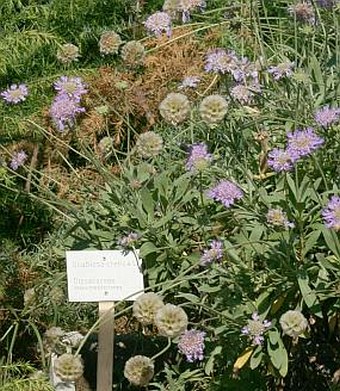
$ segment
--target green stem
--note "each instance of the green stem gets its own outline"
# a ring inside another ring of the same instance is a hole
[[[171,338],[168,337],[168,342],[165,348],[163,349],[158,353],[151,358],[152,361],[155,361],[156,359],[157,358],[164,354],[171,346]]]

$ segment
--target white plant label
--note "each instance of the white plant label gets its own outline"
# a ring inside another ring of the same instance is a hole
[[[138,249],[135,253],[131,251],[127,253],[117,250],[100,250],[98,251],[66,251],[68,290],[69,301],[74,302],[92,302],[128,300],[133,301],[143,292],[144,286],[143,275],[141,269],[141,261],[138,256]]]

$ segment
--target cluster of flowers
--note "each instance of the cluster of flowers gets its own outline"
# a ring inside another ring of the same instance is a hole
[[[158,11],[148,17],[144,23],[145,27],[150,34],[153,34],[157,37],[161,37],[164,32],[169,38],[172,33],[172,19],[177,19],[179,15],[181,15],[183,24],[190,20],[191,13],[197,11],[204,11],[207,3],[203,0],[165,0],[162,11]]]
[[[288,13],[293,17],[299,22],[312,25],[315,25],[317,21],[316,19],[314,6],[312,1],[307,1],[303,0],[289,6],[288,9]],[[339,0],[316,0],[316,4],[320,7],[326,9],[330,9],[334,8],[338,3],[339,5]]]
[[[307,332],[309,327],[307,320],[301,312],[297,310],[288,310],[281,316],[279,321],[283,334],[291,337],[296,340]],[[272,326],[271,322],[267,320],[261,320],[257,312],[252,314],[251,320],[250,318],[245,326],[241,329],[241,334],[249,337],[253,345],[261,345],[264,340],[264,335],[267,330]]]
[[[138,321],[144,326],[154,324],[157,328],[159,335],[171,338],[179,337],[178,348],[181,353],[185,355],[188,362],[192,362],[198,360],[203,360],[204,342],[205,333],[198,330],[187,330],[188,322],[188,318],[186,313],[181,307],[171,304],[164,304],[163,300],[156,294],[151,292],[143,294],[137,298],[133,306],[133,314]],[[125,364],[124,375],[133,385],[141,387],[148,385],[154,374],[154,367],[153,360],[145,356],[139,355],[130,358]]]
[[[61,76],[54,84],[54,89],[58,92],[52,103],[50,110],[50,115],[53,122],[59,131],[63,131],[68,128],[72,128],[74,126],[76,117],[77,114],[85,112],[85,108],[80,105],[80,103],[82,96],[87,93],[86,87],[81,78],[79,77],[75,77]]]

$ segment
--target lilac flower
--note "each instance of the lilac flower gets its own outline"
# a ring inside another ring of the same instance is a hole
[[[28,96],[28,89],[26,85],[24,84],[16,85],[18,84],[12,84],[8,89],[4,91],[0,94],[3,99],[8,103],[12,104],[16,104],[20,102],[25,101],[27,96]]]
[[[221,73],[223,74],[231,72],[236,67],[237,57],[233,51],[226,51],[222,49],[216,49],[209,52],[206,57],[205,70],[207,72]]]
[[[68,96],[68,95],[63,94],[57,96],[54,100],[51,106],[50,111],[50,115],[58,130],[64,131],[66,127],[71,127],[74,125],[76,116],[79,113],[85,112],[85,108],[81,107],[78,102]]]
[[[186,76],[182,81],[179,87],[180,89],[189,88],[196,88],[198,84],[200,81],[200,77],[196,76]]]
[[[269,73],[273,76],[274,80],[279,80],[285,77],[289,77],[293,74],[293,70],[294,64],[295,63],[286,61],[275,66],[271,66],[267,69],[268,73]]]
[[[322,8],[325,8],[330,9],[334,7],[339,0],[316,0],[317,5]]]
[[[186,330],[181,336],[178,344],[178,348],[181,353],[185,355],[188,362],[193,362],[197,360],[202,361],[204,357],[204,338],[206,333],[201,331],[192,329],[193,330]]]
[[[327,227],[336,230],[334,231],[339,231],[340,229],[340,197],[338,196],[332,196],[326,207],[323,209],[322,214],[325,223]]]
[[[236,82],[241,82],[246,83],[246,82],[248,78],[252,79],[254,83],[258,84],[258,71],[255,64],[251,62],[246,57],[242,57],[239,59],[237,59],[237,63],[235,67],[231,70],[231,73],[233,77]]]
[[[289,14],[294,17],[298,21],[305,23],[311,24],[315,24],[316,21],[315,16],[313,5],[308,1],[302,1],[294,5],[289,6],[288,9]]]
[[[195,144],[191,146],[190,154],[187,161],[185,166],[187,170],[192,172],[194,173],[200,171],[201,171],[208,166],[207,165],[212,161],[212,156],[208,151],[207,145],[204,143],[198,143],[200,144]]]
[[[274,148],[273,150],[269,152],[268,156],[268,160],[267,162],[270,167],[275,171],[279,172],[284,171],[290,171],[293,167],[293,163],[292,158],[289,152],[283,149],[278,148]]]
[[[326,128],[340,120],[340,108],[336,107],[332,108],[328,105],[327,105],[315,111],[314,117],[316,122],[323,127]]]
[[[220,202],[227,208],[234,204],[235,200],[241,199],[243,197],[243,193],[241,189],[236,185],[232,182],[227,180],[222,180],[212,189],[207,192],[208,197]]]
[[[266,215],[267,222],[272,225],[275,226],[284,227],[286,230],[294,227],[294,223],[290,222],[289,221],[285,212],[283,212],[281,208],[277,208],[275,209],[269,209]]]
[[[267,329],[271,327],[271,322],[267,320],[265,320],[261,321],[259,316],[256,312],[252,314],[252,319],[248,320],[247,326],[243,327],[241,330],[241,334],[249,336],[252,340],[253,345],[261,345],[264,340],[263,334],[265,333]]]
[[[82,95],[87,93],[87,90],[86,90],[82,80],[80,77],[72,77],[70,78],[66,76],[61,76],[60,79],[55,82],[54,85],[55,90],[57,91],[59,95],[64,94],[68,95],[71,98],[75,99],[76,101],[80,101]]]
[[[230,94],[233,99],[237,101],[242,104],[247,104],[251,102],[253,97],[254,97],[254,93],[246,86],[242,84],[239,84],[230,89]]]
[[[19,150],[21,151],[15,153],[12,157],[12,159],[9,165],[11,168],[11,169],[15,170],[15,171],[25,163],[28,157],[28,156],[23,150]]]
[[[148,17],[144,24],[146,28],[149,32],[154,34],[158,37],[160,37],[164,31],[166,33],[169,38],[171,35],[171,18],[169,14],[165,12],[162,12],[158,11]]]
[[[202,266],[206,266],[214,261],[218,261],[222,259],[223,255],[223,244],[222,242],[217,240],[213,240],[210,245],[210,249],[205,249],[200,259],[201,263]]]
[[[138,233],[132,232],[131,231],[128,235],[124,236],[118,240],[118,244],[124,248],[128,249],[134,246],[139,238],[140,237]]]
[[[298,130],[293,133],[288,133],[287,136],[288,140],[287,151],[290,155],[293,162],[304,156],[306,156],[310,154],[317,149],[323,144],[324,140],[316,134],[313,128],[308,128],[304,130]]]

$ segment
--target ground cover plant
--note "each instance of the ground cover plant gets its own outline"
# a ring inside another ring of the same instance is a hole
[[[116,339],[114,389],[122,390],[142,388],[152,390],[340,390],[340,206],[339,173],[340,132],[339,79],[339,1],[228,1],[212,0],[118,1],[76,0],[70,1],[15,0],[0,5],[2,56],[0,60],[0,194],[1,198],[0,351],[0,390],[54,390],[56,375],[61,388],[73,383],[78,391],[95,389],[97,310],[94,304],[68,303],[64,250],[140,249],[146,290],[134,303],[118,302],[115,314]]]

